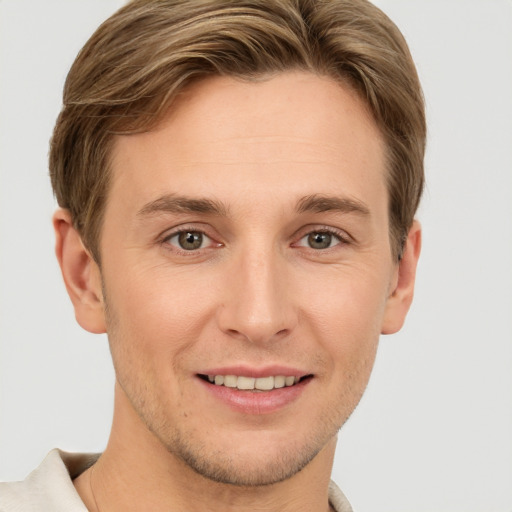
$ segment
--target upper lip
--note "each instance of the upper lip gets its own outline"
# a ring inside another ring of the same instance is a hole
[[[257,378],[273,376],[286,376],[303,377],[312,373],[310,372],[287,366],[279,365],[273,365],[262,367],[257,367],[245,365],[235,365],[233,366],[227,366],[211,368],[197,373],[200,375],[230,375],[243,376]]]

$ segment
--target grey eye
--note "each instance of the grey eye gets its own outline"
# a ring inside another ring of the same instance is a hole
[[[208,239],[208,237],[201,232],[197,231],[184,231],[177,233],[168,239],[170,244],[178,247],[183,250],[190,251],[196,250],[202,248]]]
[[[331,233],[323,232],[314,232],[307,235],[307,242],[308,246],[314,249],[326,249],[331,247],[334,238]]]

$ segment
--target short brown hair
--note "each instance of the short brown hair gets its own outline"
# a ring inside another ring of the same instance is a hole
[[[100,261],[99,238],[109,185],[109,157],[114,135],[148,131],[161,119],[179,93],[193,82],[212,75],[227,75],[249,80],[288,70],[303,70],[330,77],[354,87],[367,104],[386,141],[387,150],[390,232],[393,254],[400,259],[406,236],[418,206],[424,182],[423,162],[426,132],[423,98],[416,70],[404,38],[398,29],[383,12],[366,0],[134,0],[122,8],[100,26],[77,56],[65,84],[62,110],[56,124],[50,148],[50,172],[54,191],[60,206],[69,209],[75,226],[96,261]]]

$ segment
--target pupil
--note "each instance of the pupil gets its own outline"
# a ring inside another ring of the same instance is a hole
[[[182,232],[179,236],[179,243],[182,248],[186,250],[192,250],[200,248],[202,244],[202,234],[197,232]]]
[[[317,249],[324,249],[329,247],[332,239],[332,235],[328,233],[313,233],[309,235],[308,240],[310,247]]]

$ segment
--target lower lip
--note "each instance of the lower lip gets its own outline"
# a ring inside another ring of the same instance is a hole
[[[212,384],[198,377],[198,381],[216,398],[226,404],[232,409],[238,412],[246,414],[259,415],[269,414],[281,410],[299,398],[313,378],[307,378],[292,386],[275,389],[268,391],[249,391]]]

